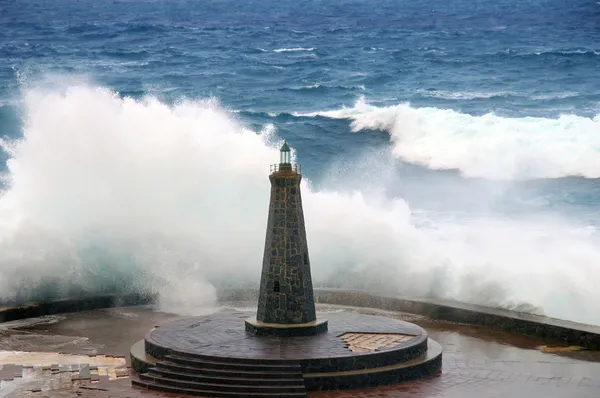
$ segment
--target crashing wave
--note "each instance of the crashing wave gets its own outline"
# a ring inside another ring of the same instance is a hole
[[[372,130],[381,130],[389,133],[395,155],[404,161],[436,170],[459,170],[464,176],[508,180],[579,176],[587,178],[600,178],[600,115],[590,118],[574,115],[562,115],[556,119],[535,117],[511,118],[499,116],[492,113],[475,116],[451,110],[430,107],[415,108],[406,103],[387,107],[377,107],[369,104],[362,98],[350,108],[301,114],[295,114],[302,117],[321,117],[350,120],[352,132]]]
[[[215,285],[258,282],[264,240],[265,210],[269,194],[268,167],[278,156],[274,126],[256,132],[243,126],[215,100],[183,101],[171,106],[150,97],[140,100],[124,98],[109,90],[84,84],[48,90],[29,88],[24,91],[23,137],[9,143],[8,187],[0,199],[0,299],[37,291],[50,279],[54,290],[67,293],[78,286],[97,291],[142,289],[158,292],[164,305],[177,309],[207,306],[216,299]],[[344,274],[370,275],[363,287],[415,297],[429,295],[433,289],[440,298],[502,306],[525,302],[551,316],[600,324],[596,304],[600,298],[594,282],[600,278],[600,251],[596,232],[584,234],[565,220],[522,218],[518,221],[495,218],[476,219],[467,223],[455,222],[421,211],[419,227],[405,200],[379,197],[375,188],[353,191],[315,188],[304,179],[303,194],[315,284],[329,281],[339,287],[349,287],[357,281],[344,281]],[[494,152],[503,148],[503,157],[512,158],[525,143],[525,125],[557,152],[589,147],[592,137],[585,129],[598,122],[570,116],[570,123],[541,119],[505,119],[490,115],[476,117],[435,109],[414,109],[406,105],[380,109],[360,102],[353,108],[321,113],[328,117],[351,119],[355,130],[378,128],[390,131],[399,155],[437,167],[462,167],[470,171],[491,169],[506,161]],[[574,169],[582,170],[582,158],[572,155]],[[356,187],[366,182],[356,175]],[[592,168],[599,163],[592,157],[589,164]],[[566,131],[579,133],[566,139]],[[557,156],[560,165],[570,164]]]

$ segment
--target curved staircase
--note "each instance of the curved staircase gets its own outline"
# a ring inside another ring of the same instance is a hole
[[[300,365],[280,364],[260,364],[254,363],[214,361],[179,355],[171,354],[156,362],[155,366],[148,368],[146,372],[139,375],[139,380],[132,380],[132,384],[141,387],[167,392],[208,397],[306,397],[306,390]]]
[[[212,357],[179,352],[167,354],[160,359],[156,359],[145,352],[146,342],[142,339],[132,347],[131,353],[132,367],[139,375],[139,379],[132,378],[132,384],[139,387],[165,392],[206,397],[306,397],[308,391],[354,388],[357,384],[366,387],[400,382],[433,374],[441,367],[441,346],[431,339],[427,339],[426,351],[410,359],[387,365],[377,365],[371,368],[359,368],[343,371],[310,372],[302,368],[302,363],[294,360],[274,360]]]

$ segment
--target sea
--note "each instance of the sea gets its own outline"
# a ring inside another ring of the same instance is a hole
[[[9,302],[103,292],[147,290],[158,292],[166,306],[196,308],[212,304],[216,289],[226,286],[255,286],[260,276],[269,193],[269,166],[279,161],[279,148],[286,139],[303,174],[303,195],[314,285],[374,291],[396,296],[437,298],[521,310],[584,323],[600,324],[600,4],[595,0],[428,0],[260,0],[0,0],[0,162],[2,194],[0,201],[0,299]]]

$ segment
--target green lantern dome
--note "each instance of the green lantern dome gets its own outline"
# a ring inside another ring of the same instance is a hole
[[[280,151],[280,164],[291,164],[291,150],[287,143],[287,141],[284,141],[284,143],[281,148]]]

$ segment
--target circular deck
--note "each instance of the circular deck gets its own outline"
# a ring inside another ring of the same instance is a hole
[[[358,358],[374,355],[384,357],[386,353],[394,353],[394,362],[398,362],[398,355],[404,353],[402,360],[412,359],[422,354],[426,348],[427,332],[419,326],[399,320],[385,317],[345,313],[336,313],[326,314],[329,321],[329,330],[319,335],[284,338],[273,336],[259,336],[245,333],[245,321],[251,313],[245,312],[223,312],[206,316],[182,319],[163,325],[148,333],[145,342],[156,347],[151,353],[159,359],[168,352],[182,353],[202,357],[213,357],[237,359],[260,362],[267,361],[283,362],[324,358],[331,359]],[[360,352],[358,347],[354,352],[343,337],[348,334],[381,335],[399,336],[397,345],[377,347],[373,352]],[[339,367],[338,371],[347,370]]]
[[[418,326],[398,319],[354,313],[328,313],[329,330],[319,335],[293,337],[265,336],[247,333],[244,322],[253,313],[238,311],[224,311],[215,314],[177,320],[158,327],[145,336],[145,353],[168,366],[175,366],[173,362],[203,369],[209,366],[241,371],[249,371],[269,367],[294,367],[301,374],[307,391],[353,388],[395,383],[432,374],[441,369],[441,346],[429,339],[425,330]]]

